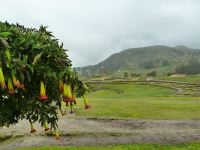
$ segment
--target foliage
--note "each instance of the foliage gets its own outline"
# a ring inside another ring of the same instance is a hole
[[[174,74],[170,72],[169,72],[168,71],[167,76],[170,76]]]
[[[156,71],[153,71],[146,74],[148,75],[146,76],[151,77],[156,77],[157,76],[157,72]]]
[[[154,68],[154,64],[153,60],[148,60],[146,61],[142,64],[142,67],[145,69],[150,69]]]
[[[133,73],[132,72],[130,76],[133,77],[140,77],[140,74]]]
[[[54,38],[51,32],[47,31],[47,27],[42,26],[38,29],[32,28],[26,28],[18,24],[10,24],[6,22],[4,23],[0,22],[0,83],[1,87],[0,94],[0,121],[1,125],[7,124],[8,125],[17,123],[21,119],[26,118],[31,122],[39,121],[43,126],[46,122],[50,124],[52,128],[56,129],[58,119],[57,112],[57,108],[61,105],[61,101],[64,99],[66,103],[75,103],[75,97],[77,93],[81,96],[84,95],[87,89],[84,83],[80,81],[76,72],[71,66],[71,62],[66,53],[67,50],[63,49],[63,44],[59,44],[58,39]],[[58,86],[60,81],[62,81],[63,85],[68,85],[71,93],[71,97],[67,97],[68,95],[63,96],[62,85]]]
[[[193,61],[195,60],[191,61],[189,62],[191,63],[184,65],[182,65],[176,68],[176,73],[181,74],[193,75],[200,74],[200,66],[199,68],[200,64],[198,61]]]
[[[129,77],[129,76],[128,72],[124,72],[124,77]]]

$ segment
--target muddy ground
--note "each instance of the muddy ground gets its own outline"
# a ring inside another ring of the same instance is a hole
[[[41,128],[39,124],[35,124],[35,128],[37,129],[37,132],[33,134],[30,133],[30,129],[28,121],[24,120],[19,123],[8,128],[6,127],[0,128],[0,149],[13,149],[21,147],[39,146],[50,145],[98,145],[123,144],[146,143],[173,144],[183,143],[200,140],[200,120],[144,120],[126,119],[98,118],[90,118],[70,116],[61,117],[58,123],[60,132],[62,135],[60,140],[55,140],[54,136],[46,135],[43,128]]]

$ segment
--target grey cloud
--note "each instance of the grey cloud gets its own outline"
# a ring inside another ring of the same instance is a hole
[[[199,21],[200,11],[199,7],[200,5],[200,0],[128,0],[33,0],[17,0],[19,1],[7,0],[5,1],[1,0],[0,19],[0,21],[8,21],[13,23],[18,22],[27,26],[34,27],[39,27],[41,24],[49,26],[49,30],[53,31],[54,35],[62,42],[64,42],[64,47],[70,50],[69,55],[73,62],[74,66],[83,66],[91,64],[95,64],[109,56],[111,54],[117,52],[126,48],[162,44],[171,46],[180,45],[185,45],[191,47],[200,48],[200,32],[198,29],[200,25],[200,19]]]

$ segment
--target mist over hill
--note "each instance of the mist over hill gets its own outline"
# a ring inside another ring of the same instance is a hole
[[[103,61],[95,65],[92,65],[84,67],[80,67],[76,68],[78,72],[82,75],[86,76],[97,75],[123,75],[124,72],[133,73],[144,75],[149,72],[154,71],[155,71],[160,75],[166,75],[170,72],[176,72],[176,68],[195,62],[199,63],[200,57],[200,49],[195,49],[180,45],[180,46],[173,47],[158,45],[155,46],[143,47],[126,49],[118,53],[113,54]]]

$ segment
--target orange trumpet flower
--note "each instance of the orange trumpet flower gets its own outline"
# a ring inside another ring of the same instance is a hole
[[[60,80],[59,83],[59,91],[62,93],[64,90],[64,84],[62,80]]]
[[[48,99],[48,95],[47,97],[45,87],[43,82],[41,80],[40,87],[40,95],[39,99],[43,101],[47,100]]]
[[[24,84],[22,84],[18,81],[20,80],[16,80],[18,79],[14,76],[16,75],[12,75],[13,82],[14,86],[18,88],[19,89],[20,88],[24,88]]]
[[[13,95],[15,92],[13,85],[12,79],[10,78],[8,78],[8,91],[10,95]]]
[[[70,85],[65,83],[64,86],[63,94],[64,102],[69,103],[71,100],[72,102],[73,97],[72,96]]]

